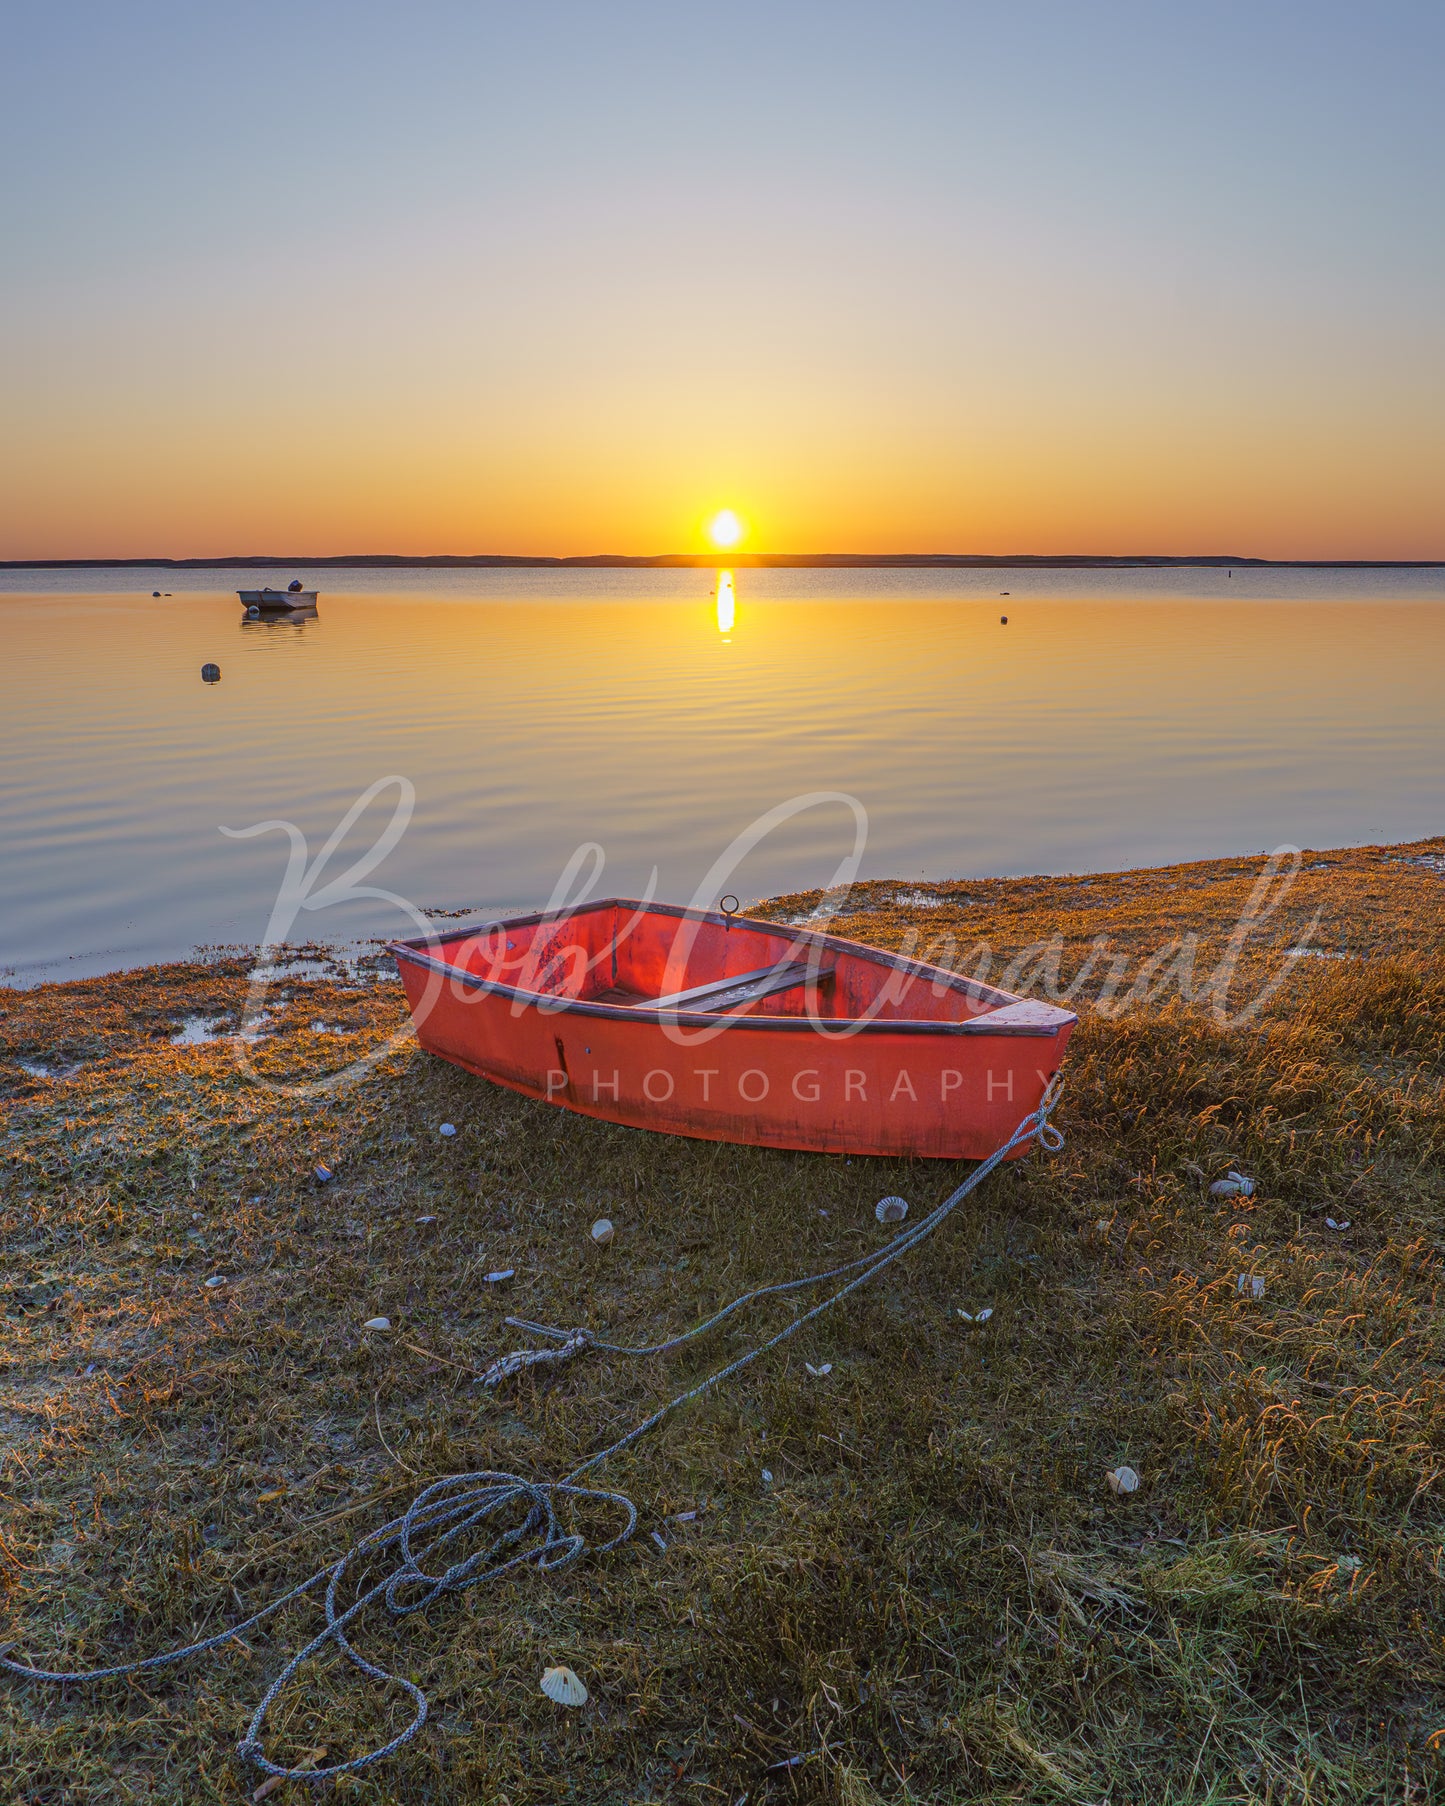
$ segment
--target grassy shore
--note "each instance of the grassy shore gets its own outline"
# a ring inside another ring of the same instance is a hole
[[[1236,943],[1228,992],[1216,979],[1263,862],[1253,857],[1097,878],[858,888],[838,931],[1072,996],[1082,1018],[1066,1065],[1065,1150],[995,1174],[918,1254],[597,1476],[638,1502],[640,1532],[613,1555],[367,1621],[356,1640],[430,1694],[431,1720],[399,1757],[330,1794],[371,1801],[600,1802],[1412,1802],[1445,1797],[1445,1392],[1438,1274],[1445,1232],[1445,841],[1308,855],[1293,888]],[[436,1476],[492,1466],[553,1478],[792,1313],[778,1300],[666,1361],[590,1357],[487,1394],[472,1376],[516,1340],[507,1313],[655,1340],[752,1285],[838,1263],[880,1242],[873,1202],[897,1191],[921,1211],[958,1182],[948,1166],[794,1155],[653,1137],[576,1118],[492,1088],[399,1042],[353,1087],[307,1099],[257,1086],[228,1042],[174,1046],[182,1019],[240,1020],[247,965],[224,958],[0,995],[0,1132],[3,1136],[0,1453],[0,1642],[55,1668],[118,1661],[223,1629],[325,1562]],[[257,1783],[232,1750],[271,1675],[321,1620],[304,1602],[207,1658],[145,1678],[62,1692],[0,1678],[0,1766],[7,1798],[29,1802],[241,1801]],[[316,1078],[393,1036],[405,1017],[398,985],[338,968],[271,984],[254,1069],[280,1079]],[[336,1759],[384,1740],[404,1705],[329,1658],[278,1709],[272,1755]],[[565,1715],[536,1686],[548,1662],[576,1668],[592,1702]],[[1258,1178],[1253,1199],[1211,1200],[1207,1183],[1233,1166]],[[1140,1491],[1116,1498],[1104,1475],[1127,1462]],[[759,913],[805,915],[817,898],[787,898]],[[587,1231],[604,1214],[618,1233],[599,1250]],[[1317,916],[1311,952],[1287,952]]]

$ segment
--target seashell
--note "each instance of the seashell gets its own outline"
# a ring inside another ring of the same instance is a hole
[[[976,1313],[971,1313],[960,1308],[956,1308],[956,1315],[964,1322],[973,1325],[981,1325],[987,1322],[993,1314],[994,1307],[987,1306]]]
[[[227,1282],[226,1276],[221,1275],[215,1275],[207,1278],[203,1284],[208,1288],[212,1289],[224,1286]]]
[[[504,1269],[488,1272],[484,1277],[484,1283],[493,1284],[504,1282],[515,1276],[515,1269]]]
[[[366,1321],[363,1325],[365,1329],[385,1332],[390,1331],[392,1327],[391,1320],[384,1316],[378,1316]]]
[[[661,1553],[666,1553],[668,1545],[660,1532],[654,1529],[651,1533],[651,1538]]]
[[[1116,1495],[1125,1495],[1135,1493],[1139,1488],[1141,1483],[1138,1473],[1126,1464],[1106,1474],[1106,1481],[1111,1491]]]
[[[615,1233],[613,1224],[609,1219],[601,1218],[592,1225],[590,1233],[593,1240],[598,1246],[604,1246],[611,1242]]]
[[[1236,1289],[1238,1294],[1250,1296],[1253,1300],[1261,1300],[1265,1296],[1266,1284],[1263,1276],[1241,1274],[1237,1276]]]
[[[1112,1219],[1101,1218],[1096,1220],[1095,1228],[1097,1233],[1101,1235],[1106,1235],[1110,1230]]]
[[[875,1208],[875,1217],[880,1224],[893,1224],[903,1221],[909,1211],[907,1201],[898,1196],[889,1196],[879,1201]]]
[[[588,1690],[577,1674],[568,1667],[559,1665],[547,1668],[544,1672],[540,1684],[541,1691],[550,1699],[561,1706],[574,1707],[584,1705],[589,1697]]]
[[[416,1224],[421,1225],[429,1225],[435,1223],[438,1219],[436,1215],[424,1215],[415,1219]]]
[[[761,1470],[761,1478],[764,1484],[772,1485],[774,1476],[770,1470],[765,1468]]]
[[[317,1164],[314,1169],[314,1173],[317,1180],[322,1183],[330,1182],[334,1177],[334,1171],[323,1164]]]
[[[671,1521],[675,1523],[682,1523],[695,1521],[699,1514],[696,1509],[691,1509],[674,1515]]]
[[[816,1377],[823,1377],[832,1372],[832,1363],[825,1363],[817,1367],[805,1361],[805,1367],[808,1373]]]
[[[1338,1221],[1331,1217],[1327,1217],[1324,1225],[1332,1231],[1341,1232],[1348,1230],[1351,1226],[1351,1221],[1347,1219]]]
[[[439,1134],[445,1138],[452,1138],[457,1134],[457,1130],[455,1126],[449,1122],[443,1122],[439,1127]]]
[[[1255,1181],[1231,1169],[1224,1178],[1214,1181],[1209,1188],[1209,1196],[1222,1198],[1238,1196],[1253,1197],[1256,1188]]]

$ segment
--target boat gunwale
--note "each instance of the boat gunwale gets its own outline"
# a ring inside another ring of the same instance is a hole
[[[948,988],[996,1007],[963,1023],[937,1018],[822,1017],[826,1033],[839,1039],[846,1028],[854,1034],[899,1033],[913,1035],[1056,1037],[1065,1027],[1077,1025],[1077,1015],[1056,1005],[1034,1004],[1057,1015],[1054,1022],[1005,1022],[989,1027],[992,1016],[1031,1000],[929,964],[825,932],[671,904],[612,897],[574,909],[537,911],[449,929],[426,944],[437,947],[492,931],[566,921],[607,909],[622,908],[724,926],[742,925],[804,945],[844,953],[907,976],[946,981]],[[812,1016],[770,1016],[652,1007],[644,1000],[635,1005],[608,1004],[519,987],[473,973],[422,950],[414,939],[386,943],[393,958],[461,981],[467,988],[546,1007],[548,1015],[586,1015],[616,1021],[642,1021],[653,1027],[663,1022],[800,1032],[816,1028]]]

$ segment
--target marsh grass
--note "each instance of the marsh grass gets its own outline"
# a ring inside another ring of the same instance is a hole
[[[429,1692],[433,1717],[400,1758],[331,1794],[370,1801],[813,1802],[1406,1802],[1442,1797],[1445,1408],[1438,1287],[1445,1242],[1445,879],[1407,861],[1429,847],[1326,854],[1248,957],[1263,971],[1315,908],[1335,961],[1301,959],[1259,1020],[1230,1032],[1174,996],[1084,1014],[1066,1067],[1065,1151],[999,1172],[919,1254],[599,1476],[638,1501],[640,1534],[612,1557],[368,1624],[361,1646]],[[352,1091],[305,1103],[248,1084],[226,1045],[172,1046],[183,1017],[239,1018],[246,966],[224,959],[4,995],[0,1050],[4,1142],[0,1562],[6,1640],[51,1666],[124,1659],[233,1624],[447,1472],[495,1466],[552,1478],[790,1313],[782,1301],[663,1363],[590,1357],[490,1396],[470,1376],[515,1341],[507,1312],[651,1338],[758,1282],[834,1263],[878,1244],[873,1202],[896,1190],[922,1209],[957,1181],[948,1166],[806,1156],[653,1137],[572,1117],[493,1088],[403,1046]],[[306,1604],[213,1657],[146,1679],[64,1691],[0,1682],[6,1796],[29,1802],[242,1800],[256,1783],[231,1752],[272,1671],[320,1619]],[[1258,862],[1230,861],[1153,873],[932,888],[927,927],[1015,954],[1061,935],[1064,976],[1102,922],[1138,958],[1188,926],[1208,949],[1225,939]],[[395,1029],[400,988],[336,971],[274,992],[260,1070],[315,1076]],[[338,1663],[322,1662],[276,1716],[274,1754],[348,1753],[384,1738],[401,1708]],[[841,931],[898,946],[920,914],[885,885],[863,890]],[[537,1692],[548,1661],[578,1669],[593,1703],[563,1715]],[[1233,1166],[1259,1179],[1253,1200],[1211,1201],[1207,1181]],[[1116,1499],[1103,1476],[1128,1461],[1141,1491]],[[618,1226],[606,1250],[587,1235],[599,1214]],[[1266,1280],[1260,1301],[1237,1292],[1241,1272]]]

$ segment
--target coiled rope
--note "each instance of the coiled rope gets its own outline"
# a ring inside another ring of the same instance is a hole
[[[289,1660],[268,1686],[236,1751],[270,1777],[315,1782],[365,1769],[397,1752],[420,1731],[428,1715],[428,1698],[413,1682],[368,1660],[349,1641],[347,1629],[378,1598],[397,1618],[427,1607],[440,1597],[500,1577],[524,1565],[551,1573],[572,1565],[590,1545],[579,1532],[564,1530],[555,1510],[559,1500],[616,1507],[624,1519],[618,1532],[591,1548],[599,1556],[627,1541],[636,1527],[639,1511],[627,1495],[576,1484],[582,1478],[652,1430],[673,1412],[716,1387],[771,1351],[919,1245],[1015,1148],[1034,1139],[1050,1153],[1063,1147],[1063,1136],[1049,1121],[1060,1083],[1055,1076],[1036,1110],[942,1202],[920,1220],[868,1255],[820,1273],[755,1289],[673,1339],[636,1348],[596,1340],[588,1332],[507,1320],[562,1344],[561,1348],[519,1351],[492,1364],[481,1381],[492,1386],[529,1364],[566,1360],[590,1347],[621,1355],[648,1356],[670,1352],[709,1330],[749,1303],[853,1274],[853,1278],[770,1337],[677,1396],[556,1482],[538,1482],[507,1472],[485,1470],[444,1478],[421,1489],[403,1514],[360,1539],[337,1560],[279,1596],[241,1623],[206,1639],[135,1661],[87,1671],[52,1671],[0,1656],[0,1668],[27,1680],[79,1685],[156,1670],[218,1648],[325,1582],[325,1627]],[[331,1643],[363,1675],[400,1687],[414,1701],[415,1716],[397,1735],[362,1755],[326,1767],[292,1768],[276,1764],[265,1753],[260,1736],[273,1703],[302,1667]],[[395,1566],[342,1610],[338,1597],[347,1574],[367,1557],[395,1551]],[[491,1535],[485,1546],[430,1573],[424,1563],[456,1553],[462,1539],[478,1532]]]

